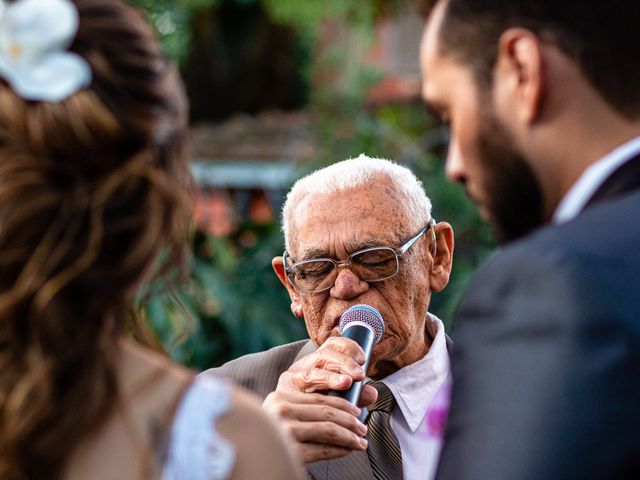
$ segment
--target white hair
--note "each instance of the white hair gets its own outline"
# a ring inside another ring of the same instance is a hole
[[[387,179],[400,195],[405,199],[404,208],[409,217],[415,219],[416,223],[425,224],[431,219],[431,201],[427,196],[420,180],[407,168],[387,159],[373,158],[361,154],[356,158],[345,160],[315,171],[297,181],[287,195],[283,208],[283,230],[287,251],[290,247],[290,234],[293,222],[293,217],[296,207],[307,194],[331,194],[343,192],[365,185],[378,182],[382,178]]]

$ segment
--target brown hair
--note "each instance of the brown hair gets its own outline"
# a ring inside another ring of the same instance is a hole
[[[640,24],[640,3],[636,0],[615,0],[586,2],[582,0],[482,0],[439,0],[446,3],[445,18],[440,30],[440,44],[442,52],[451,55],[472,68],[481,87],[485,88],[491,85],[499,38],[507,28],[520,27],[532,31],[544,41],[554,45],[577,64],[593,87],[610,106],[629,119],[640,119],[640,63],[633,60],[640,56],[640,43],[636,37]],[[423,0],[427,8],[434,2]]]
[[[186,225],[190,217],[190,180],[185,156],[186,104],[179,79],[140,13],[118,0],[75,0],[80,16],[79,30],[71,48],[89,62],[93,76],[90,86],[57,103],[27,101],[16,95],[4,80],[0,85],[0,478],[57,478],[68,457],[81,440],[106,417],[117,395],[112,354],[116,341],[131,318],[131,302],[142,280],[180,264],[186,243]]]

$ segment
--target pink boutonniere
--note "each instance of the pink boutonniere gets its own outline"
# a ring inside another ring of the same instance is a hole
[[[428,407],[426,417],[427,431],[428,435],[438,438],[443,438],[449,409],[451,386],[450,378],[447,378],[435,396],[430,406]]]

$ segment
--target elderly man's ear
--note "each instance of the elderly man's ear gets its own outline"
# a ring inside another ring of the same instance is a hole
[[[433,258],[433,262],[431,266],[430,277],[430,287],[432,291],[438,292],[444,289],[448,283],[452,267],[452,263],[454,247],[454,234],[451,225],[446,222],[438,222],[434,228],[436,238],[435,241],[435,248],[431,246],[431,253]]]
[[[289,282],[286,275],[282,256],[279,256],[272,259],[272,266],[276,274],[281,282],[287,290],[291,299],[291,305],[290,307],[293,315],[299,318],[303,318],[303,313],[302,304],[300,300],[300,295],[292,286]]]

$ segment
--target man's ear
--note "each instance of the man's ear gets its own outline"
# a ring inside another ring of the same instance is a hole
[[[435,252],[432,252],[433,261],[430,273],[430,287],[432,291],[438,292],[444,289],[448,283],[452,267],[452,263],[454,247],[454,234],[451,225],[446,222],[438,222],[434,228],[436,236],[436,247]]]
[[[511,117],[529,126],[538,118],[541,111],[546,80],[542,45],[540,39],[531,31],[521,28],[510,28],[502,34],[499,41],[496,65],[494,72],[494,93],[497,109],[509,108],[515,117]]]
[[[303,312],[302,305],[299,294],[291,285],[287,278],[284,266],[283,256],[273,257],[272,266],[277,276],[288,292],[291,299],[291,305],[290,307],[293,315],[299,318],[303,318]]]

